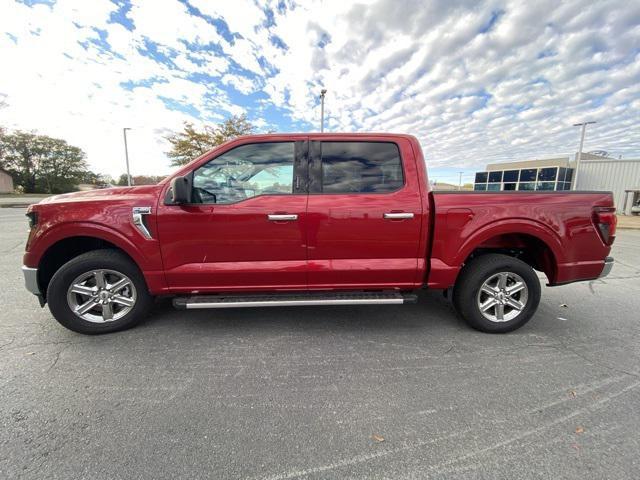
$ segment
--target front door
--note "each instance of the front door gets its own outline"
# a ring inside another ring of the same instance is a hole
[[[400,289],[416,288],[419,262],[424,262],[424,251],[420,251],[422,204],[418,182],[418,172],[409,142],[402,139],[396,143],[382,140],[378,141],[311,141],[309,160],[310,193],[307,211],[308,233],[309,285],[311,289],[351,288]]]
[[[174,292],[193,293],[238,290],[258,290],[307,289],[306,266],[306,208],[307,200],[305,172],[307,141],[272,141],[240,145],[225,152],[192,171],[193,203],[188,205],[158,205],[158,229],[167,283]]]

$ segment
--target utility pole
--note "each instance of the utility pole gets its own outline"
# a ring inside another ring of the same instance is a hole
[[[462,184],[462,178],[463,172],[458,172],[459,174],[459,181],[458,190],[461,190]]]
[[[131,186],[132,184],[130,172],[129,161],[128,151],[127,140],[127,130],[130,130],[130,128],[126,127],[124,129],[123,127],[124,144],[125,150],[126,166],[127,182],[128,186]]]
[[[327,91],[326,89],[322,89],[321,92],[320,96],[321,102],[321,127],[320,131],[324,133],[324,103],[325,95]]]
[[[586,126],[589,124],[595,124],[595,121],[587,121],[589,122],[578,123],[573,125],[574,127],[581,126],[581,136],[578,153],[577,154],[576,164],[573,181],[573,190],[576,190],[577,186],[579,172],[582,153],[585,136]]]

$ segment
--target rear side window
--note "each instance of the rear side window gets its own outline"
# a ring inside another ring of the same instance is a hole
[[[331,194],[354,193],[386,193],[395,191],[401,188],[404,182],[402,167],[399,150],[395,143],[383,142],[321,142],[322,192]]]

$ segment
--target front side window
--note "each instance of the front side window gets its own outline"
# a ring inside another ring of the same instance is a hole
[[[399,150],[395,143],[381,142],[322,142],[321,146],[322,182],[322,192],[331,194],[354,193],[384,193],[396,191],[401,188],[404,182],[402,167]]]
[[[279,194],[292,194],[293,190],[294,142],[273,142],[242,145],[219,156],[194,171],[193,182],[193,202],[209,204],[215,203],[220,204],[235,203],[258,195]]]

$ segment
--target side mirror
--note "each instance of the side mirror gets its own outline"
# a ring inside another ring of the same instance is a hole
[[[172,203],[177,204],[187,204],[191,203],[191,184],[190,179],[186,176],[173,178],[171,182],[172,198]]]

